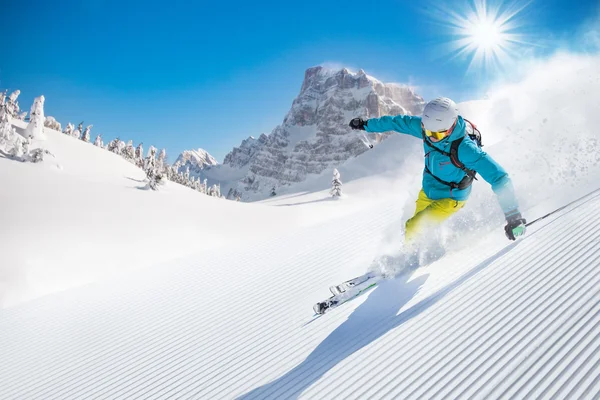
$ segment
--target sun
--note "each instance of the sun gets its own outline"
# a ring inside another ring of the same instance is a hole
[[[464,59],[468,60],[467,74],[473,72],[496,72],[501,70],[519,55],[519,50],[528,44],[522,30],[524,23],[521,13],[530,4],[521,0],[503,1],[472,0],[462,9],[448,9],[441,5],[433,6],[431,14],[432,19],[446,28],[446,34],[441,35],[445,38],[449,38],[444,45],[445,49],[442,53],[446,59]]]
[[[502,34],[501,27],[494,21],[478,21],[470,30],[469,36],[477,47],[486,50],[491,51],[497,46],[505,45],[505,39]]]

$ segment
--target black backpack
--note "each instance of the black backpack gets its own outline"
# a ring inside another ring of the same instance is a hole
[[[466,126],[465,130],[466,132],[465,136],[451,142],[451,147],[449,153],[434,146],[433,144],[426,135],[424,130],[422,130],[423,141],[434,151],[436,151],[449,157],[454,166],[464,171],[467,175],[458,183],[444,181],[437,177],[425,165],[425,171],[440,183],[450,186],[451,190],[456,189],[462,190],[467,188],[472,184],[473,180],[477,180],[476,175],[476,171],[468,169],[458,158],[458,147],[467,136],[476,143],[479,147],[483,147],[481,137],[481,133],[473,123],[465,119]]]

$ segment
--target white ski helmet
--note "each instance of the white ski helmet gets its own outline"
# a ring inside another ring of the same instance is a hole
[[[426,104],[423,112],[422,121],[424,128],[433,132],[437,132],[449,129],[455,122],[459,114],[458,108],[455,102],[448,98],[443,97],[439,97]]]

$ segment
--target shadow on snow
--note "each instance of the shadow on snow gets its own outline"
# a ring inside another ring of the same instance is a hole
[[[238,399],[296,398],[344,359],[431,307],[452,291],[467,281],[513,248],[518,243],[512,243],[451,283],[396,316],[399,309],[414,297],[429,275],[422,275],[408,282],[409,274],[395,279],[382,281],[368,296],[366,300],[337,328],[314,349],[303,362],[279,378],[243,395]]]

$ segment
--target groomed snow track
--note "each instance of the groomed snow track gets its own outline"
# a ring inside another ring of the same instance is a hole
[[[327,267],[362,257],[352,230],[338,230],[336,254],[331,253],[333,231],[323,227],[308,228],[257,247],[241,249],[231,254],[216,253],[201,260],[186,260],[50,296],[0,312],[0,399],[174,399],[263,398],[358,399],[515,398],[600,399],[600,197],[573,206],[554,220],[540,222],[524,240],[507,246],[504,242],[484,255],[472,248],[440,262],[447,270],[459,265],[464,272],[428,291],[420,290],[428,274],[417,274],[409,281],[385,281],[369,295],[310,322],[311,304],[325,295],[326,287],[336,279]],[[375,215],[351,219],[374,244],[377,232],[392,213],[392,204]],[[302,242],[301,250],[292,244]]]

